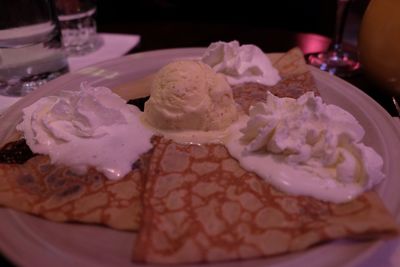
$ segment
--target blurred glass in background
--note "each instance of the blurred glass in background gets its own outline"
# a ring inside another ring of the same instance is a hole
[[[46,82],[59,76],[64,73],[68,72],[68,65],[66,57],[62,48],[60,29],[55,11],[53,0],[6,0],[1,2],[0,15],[0,95],[19,96],[27,94]]]
[[[347,22],[347,18],[351,0],[337,0],[335,32],[332,43],[330,47],[327,51],[316,53],[308,55],[307,59],[308,63],[318,68],[331,74],[337,75],[343,77],[348,77],[352,75],[358,71],[360,67],[360,64],[357,57],[357,53],[345,48],[343,44],[343,35],[345,26]]]
[[[97,29],[95,15],[96,17],[96,2],[93,0],[55,0],[57,13],[61,28],[64,47],[69,56],[81,56],[97,50],[102,44],[101,38],[97,34]]]

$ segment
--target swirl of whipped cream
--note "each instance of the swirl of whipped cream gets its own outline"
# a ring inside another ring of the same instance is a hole
[[[151,148],[150,139],[153,133],[142,125],[138,116],[140,112],[137,108],[126,104],[124,100],[105,87],[92,87],[82,84],[81,90],[73,91],[63,91],[60,95],[44,97],[23,110],[23,121],[17,126],[18,130],[22,131],[31,150],[36,153],[49,155],[53,163],[63,164],[68,166],[79,173],[84,173],[89,167],[93,167],[102,172],[110,179],[120,179],[130,171],[132,165],[139,157],[143,153]]]
[[[269,59],[259,47],[249,44],[240,46],[239,41],[232,41],[228,43],[219,41],[211,44],[207,49],[202,57],[202,61],[212,67],[217,72],[225,75],[229,84],[233,85],[248,82],[255,82],[271,86],[276,84],[281,79],[279,75],[278,70],[273,67]]]
[[[365,132],[363,128],[351,114],[337,106],[324,104],[321,98],[310,92],[297,99],[287,98],[279,98],[268,92],[267,102],[259,102],[250,110],[249,118],[245,127],[238,130],[237,141],[232,140],[227,146],[232,155],[248,170],[253,171],[282,190],[292,194],[313,196],[327,201],[340,202],[350,200],[365,191],[370,189],[384,178],[382,171],[383,161],[379,154],[361,142]]]

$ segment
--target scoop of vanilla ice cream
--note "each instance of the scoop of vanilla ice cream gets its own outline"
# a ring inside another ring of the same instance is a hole
[[[223,75],[215,73],[209,66],[199,61],[192,61],[188,60],[173,62],[163,67],[156,75],[152,83],[150,99],[145,103],[144,118],[150,125],[159,129],[168,130],[205,130],[203,131],[224,129],[237,119],[238,115],[231,88]]]
[[[202,57],[202,61],[210,66],[218,73],[226,75],[229,84],[233,85],[248,82],[255,82],[271,86],[279,82],[280,78],[278,70],[273,67],[271,62],[269,59],[260,48],[254,45],[240,45],[238,41],[224,42],[219,41],[211,44],[207,49]]]

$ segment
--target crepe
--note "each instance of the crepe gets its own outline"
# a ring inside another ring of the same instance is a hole
[[[233,96],[235,100],[243,110],[243,111],[247,113],[251,105],[257,102],[266,100],[266,92],[269,91],[273,94],[279,97],[286,97],[297,98],[303,94],[310,91],[314,92],[317,96],[319,93],[317,87],[304,59],[304,56],[299,48],[293,48],[275,61],[273,65],[279,72],[281,79],[275,86],[268,86],[253,82],[246,83],[233,86]]]
[[[333,204],[310,197],[289,195],[278,190],[256,175],[243,169],[235,159],[231,157],[225,147],[219,144],[195,145],[178,144],[158,136],[154,141],[154,150],[148,164],[145,189],[143,197],[143,215],[139,232],[133,248],[133,260],[138,262],[169,263],[210,262],[227,260],[244,259],[281,254],[300,250],[325,241],[343,238],[373,238],[397,233],[397,225],[382,203],[378,195],[373,191],[365,193],[356,199],[344,204]],[[234,88],[234,97],[246,113],[255,102],[266,99],[266,90],[278,92],[279,96],[298,97],[307,91],[318,92],[304,61],[298,50],[293,50],[273,63],[280,71],[282,81],[272,87],[251,83],[243,84]]]
[[[31,158],[22,164],[0,164],[0,205],[43,217],[52,221],[63,222],[68,221],[101,224],[120,230],[136,230],[139,225],[141,210],[142,177],[138,165],[120,181],[112,181],[92,168],[84,175],[78,175],[65,166],[51,164],[48,156],[38,155]]]
[[[256,175],[241,168],[238,162],[230,156],[224,146],[216,144],[199,145],[181,145],[160,137],[155,140],[155,148],[149,165],[143,203],[144,211],[141,227],[133,251],[133,260],[138,261],[163,263],[211,262],[215,261],[241,259],[280,254],[300,250],[324,241],[341,238],[370,238],[385,234],[396,233],[397,225],[385,208],[375,192],[369,192],[350,202],[340,205],[321,201],[311,197],[289,195],[279,191]]]

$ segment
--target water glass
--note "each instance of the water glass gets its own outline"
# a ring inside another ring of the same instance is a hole
[[[62,48],[61,35],[59,25],[52,0],[8,0],[2,2],[0,10],[0,94],[12,96],[21,96],[27,94],[48,81],[68,72],[68,63],[64,52]]]
[[[97,30],[95,17],[96,13],[96,2],[93,0],[55,0],[57,12],[61,27],[62,32],[63,44],[69,56],[79,56],[87,54],[94,51],[101,46],[101,40],[97,34]]]
[[[360,68],[360,64],[357,57],[357,54],[351,51],[344,49],[342,42],[343,32],[346,20],[349,7],[351,0],[337,0],[336,18],[335,27],[335,34],[333,39],[333,43],[330,49],[327,51],[308,55],[307,59],[308,63],[322,70],[330,73],[336,75],[343,77],[348,77],[352,75],[357,72]]]

